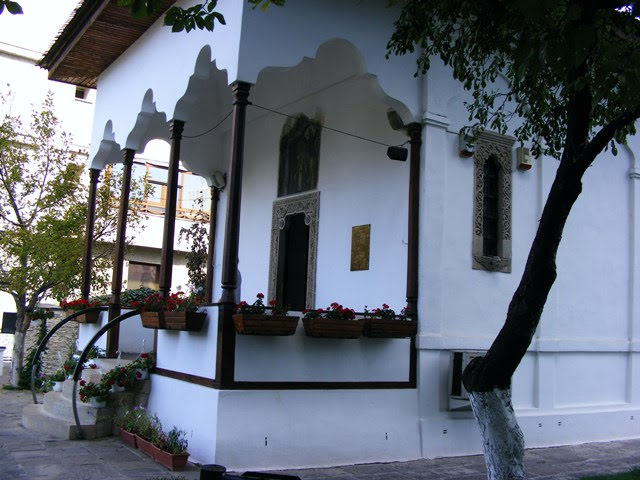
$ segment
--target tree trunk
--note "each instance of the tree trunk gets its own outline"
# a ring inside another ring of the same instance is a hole
[[[567,133],[562,157],[546,201],[535,237],[532,244],[522,277],[509,305],[505,323],[485,356],[474,359],[463,372],[463,384],[473,400],[472,407],[481,429],[488,473],[491,480],[506,480],[524,478],[523,463],[524,449],[522,433],[517,423],[510,400],[511,378],[528,349],[539,322],[549,292],[556,278],[556,255],[568,216],[582,189],[582,176],[600,151],[587,150],[592,101],[590,90],[586,87],[573,95],[568,111]]]
[[[14,340],[12,356],[12,361],[10,377],[11,386],[18,387],[19,375],[24,363],[24,347],[26,334],[16,329],[14,336]]]
[[[511,393],[510,389],[505,390],[495,389],[488,392],[473,392],[469,394],[471,406],[480,428],[483,441],[483,448],[488,480],[501,480],[505,479],[520,480],[525,478],[523,461],[524,453],[524,438],[515,416],[511,401]]]
[[[25,296],[14,296],[14,300],[16,305],[16,327],[14,336],[14,340],[12,356],[12,362],[10,376],[10,382],[12,386],[17,387],[18,385],[20,372],[24,364],[24,352],[26,333],[30,323],[26,316]]]

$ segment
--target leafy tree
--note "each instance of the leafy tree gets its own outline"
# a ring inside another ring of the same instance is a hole
[[[181,227],[179,235],[179,239],[185,239],[189,244],[189,251],[186,255],[189,284],[190,289],[195,293],[200,294],[204,292],[206,280],[206,264],[208,256],[208,227],[209,215],[203,209],[204,201],[201,196],[194,201],[195,215],[189,227]]]
[[[19,117],[6,113],[0,121],[0,290],[8,293],[13,297],[17,314],[11,378],[13,386],[18,384],[19,374],[24,362],[24,340],[30,321],[26,313],[33,310],[42,298],[50,296],[60,299],[77,290],[80,283],[87,205],[87,183],[83,175],[84,161],[77,161],[75,152],[71,151],[69,134],[59,132],[60,124],[53,111],[53,97],[49,92],[40,110],[33,111],[29,128],[25,130]],[[114,175],[106,175],[98,191],[95,235],[96,249],[93,283],[98,288],[108,285],[106,269],[109,265],[113,246],[111,242],[117,220],[117,212],[120,178]],[[141,216],[135,209],[141,197],[141,186],[132,187],[132,204],[134,208],[129,217],[130,232],[139,227]],[[6,107],[8,103],[4,95],[0,95],[0,107]]]

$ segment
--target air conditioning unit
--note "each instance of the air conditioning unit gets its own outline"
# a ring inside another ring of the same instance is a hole
[[[471,409],[469,400],[469,396],[462,382],[462,373],[472,359],[485,356],[486,351],[451,351],[449,375],[449,411],[463,411]]]

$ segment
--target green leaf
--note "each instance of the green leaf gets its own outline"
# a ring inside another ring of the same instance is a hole
[[[13,15],[18,14],[23,14],[23,11],[21,7],[17,2],[13,1],[8,1],[4,2],[8,11]]]

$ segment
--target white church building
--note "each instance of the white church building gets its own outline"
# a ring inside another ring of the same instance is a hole
[[[480,435],[460,384],[460,372],[469,357],[487,349],[502,325],[511,296],[518,284],[558,162],[550,157],[530,158],[517,137],[485,132],[474,145],[465,146],[458,133],[467,120],[466,93],[438,61],[425,76],[415,76],[415,56],[384,58],[395,18],[383,0],[363,4],[355,0],[291,0],[282,8],[255,9],[243,0],[220,0],[217,7],[227,21],[210,32],[172,33],[159,16],[135,20],[113,0],[84,0],[40,64],[49,70],[49,78],[97,90],[89,163],[94,170],[125,161],[155,139],[171,142],[170,162],[206,178],[219,194],[211,243],[213,276],[207,320],[199,332],[155,331],[156,367],[148,407],[164,421],[188,431],[190,458],[202,463],[218,463],[234,470],[320,466],[462,455],[481,452]],[[640,139],[632,136],[616,157],[605,151],[584,176],[584,189],[570,216],[557,257],[558,274],[533,342],[513,378],[513,402],[528,447],[640,437]],[[237,296],[251,303],[258,292],[293,306],[292,310],[326,307],[334,301],[360,312],[387,304],[397,311],[408,305],[418,322],[418,334],[409,338],[308,338],[301,322],[292,336],[237,335],[231,318]],[[406,161],[390,160],[386,148],[409,143]],[[160,279],[160,288],[171,288],[170,277]]]

